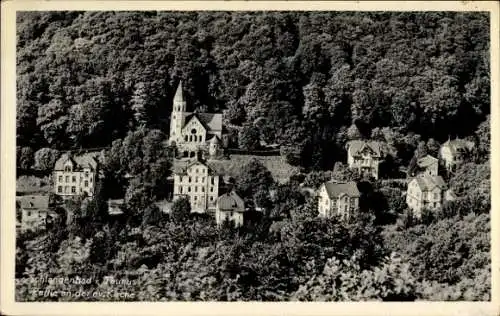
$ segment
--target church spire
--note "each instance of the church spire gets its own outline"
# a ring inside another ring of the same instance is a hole
[[[183,102],[184,100],[183,95],[183,91],[182,80],[180,80],[174,97],[174,102]]]

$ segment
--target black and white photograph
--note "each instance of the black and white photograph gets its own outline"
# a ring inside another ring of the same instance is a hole
[[[491,210],[491,11],[415,11],[277,10],[25,10],[15,12],[16,87],[15,96],[15,209],[1,209],[15,214],[15,302],[341,302],[492,301]]]

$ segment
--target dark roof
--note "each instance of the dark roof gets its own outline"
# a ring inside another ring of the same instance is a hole
[[[234,191],[230,191],[230,192],[224,194],[220,196],[217,200],[217,205],[220,210],[239,210],[243,211],[245,210],[244,206],[244,202]]]
[[[351,153],[351,155],[355,156],[360,154],[361,151],[366,147],[367,147],[372,151],[373,151],[375,155],[380,156],[382,155],[382,143],[377,141],[370,141],[355,140],[348,142],[348,149]]]
[[[55,165],[54,170],[59,171],[64,170],[64,165],[67,160],[71,160],[76,168],[89,168],[96,171],[98,163],[94,157],[95,153],[88,153],[76,156],[72,155],[69,153],[65,153],[56,161]]]
[[[351,197],[359,197],[360,193],[355,182],[352,181],[348,182],[337,182],[331,181],[325,183],[325,187],[328,195],[331,198],[336,198],[343,194],[345,194]]]
[[[426,155],[426,156],[419,159],[418,158],[417,165],[421,168],[425,168],[434,164],[438,163],[438,159],[430,155]]]
[[[24,196],[20,196],[16,197],[16,199],[20,207],[24,209],[48,209],[49,207],[49,196],[47,195],[26,195]]]
[[[193,159],[174,159],[173,163],[173,167],[172,169],[174,174],[184,174],[186,173],[188,168],[193,165],[198,163],[208,167],[209,170],[218,174],[218,169],[214,168],[213,165],[207,162],[204,162],[196,158],[191,158]]]
[[[206,113],[188,112],[184,112],[186,116],[185,121],[185,125],[187,125],[192,118],[197,117],[200,122],[201,122],[208,132],[218,132],[222,131],[222,114],[218,113]]]
[[[423,174],[425,175],[420,175],[414,178],[416,180],[419,187],[422,191],[429,191],[435,188],[436,187],[440,187],[438,188],[442,189],[446,186],[445,185],[444,181],[441,176],[431,176],[427,174]]]

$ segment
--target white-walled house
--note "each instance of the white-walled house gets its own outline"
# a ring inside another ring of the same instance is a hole
[[[440,158],[443,162],[444,167],[450,172],[456,170],[457,167],[463,163],[474,147],[474,143],[470,141],[462,140],[464,139],[456,139],[454,140],[449,140],[443,144],[440,148],[439,153]]]
[[[383,154],[382,143],[377,141],[372,141],[354,140],[347,143],[347,160],[349,169],[357,169],[361,174],[370,176],[377,180],[379,176],[379,165],[383,159]]]
[[[424,208],[431,209],[436,209],[441,208],[444,196],[445,184],[441,176],[432,176],[424,174],[416,177],[409,181],[406,196],[406,202],[409,208],[412,210],[415,217],[420,218]]]
[[[65,197],[79,196],[85,194],[90,197],[94,196],[98,172],[98,163],[96,159],[89,154],[77,155],[73,155],[70,153],[65,153],[56,161],[53,172],[54,186],[54,193],[60,196]]]
[[[216,201],[219,195],[220,183],[220,179],[221,177],[216,170],[212,168],[207,164],[197,159],[186,161],[180,160],[174,161],[174,188],[173,199],[175,200],[183,196],[188,197],[191,205],[192,212],[203,213],[208,212],[215,213],[216,205]]]
[[[321,185],[318,192],[318,212],[320,217],[329,218],[335,216],[339,216],[342,218],[347,218],[359,208],[359,201],[360,193],[355,182],[343,182],[329,181],[331,182],[326,182]]]
[[[236,227],[243,226],[244,222],[245,205],[243,199],[236,194],[233,190],[222,195],[217,199],[216,208],[216,212],[215,216],[217,225],[221,225],[227,220],[233,222]]]

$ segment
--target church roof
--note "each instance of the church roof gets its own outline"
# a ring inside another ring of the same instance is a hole
[[[184,100],[183,96],[183,92],[182,81],[180,81],[176,90],[174,97],[174,102],[177,101],[182,101]]]
[[[359,197],[360,193],[355,182],[352,181],[348,182],[337,182],[331,181],[324,184],[328,195],[331,198],[338,198],[340,195],[345,194],[351,197]]]
[[[185,112],[186,116],[186,126],[193,117],[197,117],[207,130],[207,131],[216,132],[222,131],[222,114],[218,113],[201,113],[189,112]]]

